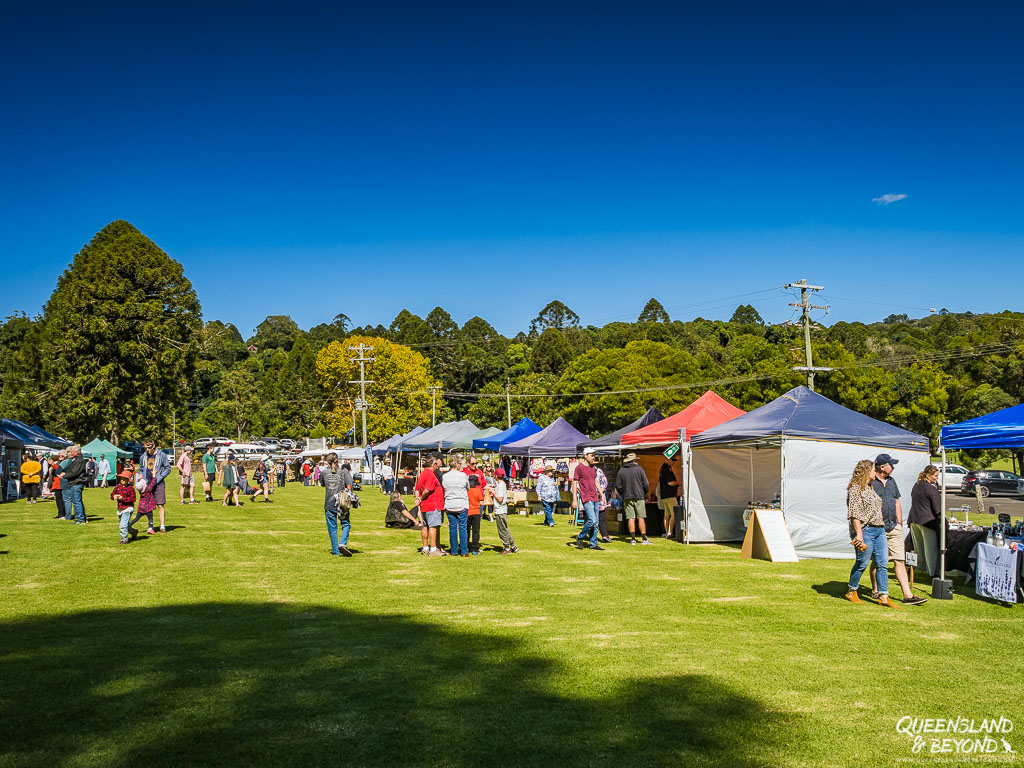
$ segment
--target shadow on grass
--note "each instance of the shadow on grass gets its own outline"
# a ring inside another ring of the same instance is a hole
[[[831,581],[825,583],[812,585],[812,589],[819,594],[844,599],[849,587],[848,581]],[[870,592],[870,582],[866,591]]]
[[[512,636],[462,632],[402,617],[369,616],[318,606],[211,603],[143,609],[102,611],[0,624],[0,763],[11,765],[318,765],[645,765],[766,766],[776,764],[790,742],[799,738],[799,723],[706,675],[637,677],[616,686],[606,684],[581,654],[578,667],[532,653]]]

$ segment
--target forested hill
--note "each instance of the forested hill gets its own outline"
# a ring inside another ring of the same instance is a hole
[[[652,298],[634,321],[587,327],[565,303],[551,302],[515,337],[502,336],[485,318],[473,317],[460,326],[446,309],[437,307],[423,318],[404,310],[386,324],[353,328],[341,305],[334,320],[303,331],[288,315],[268,316],[247,338],[231,322],[202,320],[199,301],[182,267],[126,221],[106,226],[72,261],[39,317],[11,316],[0,325],[0,412],[83,441],[97,435],[121,440],[152,433],[168,439],[173,425],[179,437],[344,435],[352,426],[358,375],[349,347],[363,343],[374,348],[367,368],[370,438],[375,441],[431,421],[432,394],[436,393],[437,420],[468,417],[478,426],[507,426],[509,402],[513,421],[527,415],[543,426],[560,414],[591,436],[617,429],[655,405],[665,414],[674,413],[710,388],[742,409],[754,409],[806,380],[794,367],[803,364],[803,334],[793,326],[765,324],[752,306],[740,305],[729,320],[672,320],[658,301]],[[814,364],[835,369],[817,376],[817,391],[860,412],[935,438],[940,426],[1024,401],[1024,313],[952,314],[943,310],[919,319],[896,314],[872,324],[839,322],[813,331]]]

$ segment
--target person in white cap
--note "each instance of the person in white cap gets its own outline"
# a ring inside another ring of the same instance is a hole
[[[644,545],[651,545],[646,533],[646,509],[645,504],[649,489],[649,483],[645,471],[637,463],[637,457],[635,453],[630,453],[625,456],[623,465],[616,476],[615,486],[616,490],[623,501],[623,508],[630,534],[630,544],[635,546],[637,542],[635,534],[637,525],[642,538],[640,542]]]
[[[543,473],[538,477],[535,490],[540,501],[545,515],[545,525],[549,527],[555,527],[553,515],[555,505],[560,499],[560,495],[557,482],[554,476],[554,472],[556,468],[555,462],[549,460],[545,464]]]

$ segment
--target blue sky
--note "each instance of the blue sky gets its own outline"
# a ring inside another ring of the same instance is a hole
[[[678,318],[728,317],[737,302],[751,300],[769,322],[789,318],[788,295],[768,290],[801,277],[824,286],[834,320],[878,320],[891,312],[1024,310],[1017,278],[1024,251],[1020,10],[1015,4],[859,3],[405,4],[248,3],[31,7],[7,12],[4,33],[0,266],[5,274],[0,313],[38,312],[73,254],[110,220],[128,219],[183,265],[199,294],[206,318],[233,322],[247,335],[266,314],[290,314],[305,328],[344,312],[358,324],[387,324],[404,307],[422,315],[440,303],[460,322],[479,314],[509,335],[523,328],[550,299],[563,299],[587,324],[633,318],[654,295]]]

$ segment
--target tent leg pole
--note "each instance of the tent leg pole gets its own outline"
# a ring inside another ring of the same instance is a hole
[[[933,599],[952,599],[952,585],[951,580],[946,579],[945,570],[946,548],[946,536],[945,532],[946,522],[946,490],[945,483],[946,455],[945,448],[940,445],[941,466],[940,471],[940,529],[939,533],[940,541],[940,572],[938,578],[933,579],[932,594]]]

